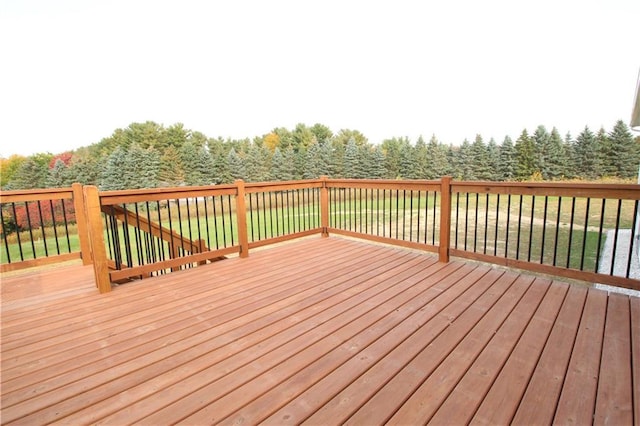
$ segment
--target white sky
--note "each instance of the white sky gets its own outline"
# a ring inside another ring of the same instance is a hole
[[[297,123],[323,123],[336,132],[343,128],[360,130],[373,144],[394,136],[429,137],[434,133],[442,142],[458,144],[480,133],[486,142],[493,136],[499,144],[507,134],[516,139],[524,127],[531,131],[540,124],[576,135],[585,127],[610,130],[618,119],[629,120],[640,66],[640,0],[537,0],[377,1],[331,0],[316,1],[256,0],[201,1],[113,0],[0,0],[0,155],[59,152],[94,143],[133,122],[154,121],[168,126],[180,122],[211,137],[253,138],[277,127],[294,128]]]

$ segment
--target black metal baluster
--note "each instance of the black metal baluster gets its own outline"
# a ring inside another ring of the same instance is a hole
[[[507,221],[506,225],[505,246],[505,258],[508,258],[508,249],[510,226],[510,218],[511,198],[511,194],[508,194],[507,207]]]
[[[557,266],[557,255],[558,245],[559,233],[561,222],[561,213],[562,197],[560,196],[559,195],[558,200],[557,214],[556,223],[555,240],[553,256],[553,266]]]
[[[535,203],[536,198],[535,195],[532,195],[531,215],[529,233],[528,251],[527,260],[529,263],[531,260],[531,256],[534,228],[533,230],[534,225]]]
[[[569,268],[570,266],[571,253],[572,249],[573,231],[575,212],[575,206],[576,198],[572,196],[571,213],[570,218],[570,222],[569,237],[567,251],[567,258],[566,267]]]
[[[57,231],[57,222],[55,214],[55,210],[53,200],[49,200],[49,205],[51,213],[52,224],[57,255],[61,254],[59,242],[58,240],[59,238]]]
[[[231,242],[231,246],[234,246],[236,242],[234,237],[234,233],[233,222],[234,224],[233,215],[232,199],[231,195],[227,195],[228,199],[229,213],[230,236]]]
[[[611,260],[610,275],[614,276],[614,269],[616,261],[616,256],[619,234],[619,230],[621,211],[622,204],[622,200],[619,198],[616,216],[616,220],[614,232],[614,239]]]
[[[61,201],[62,206],[63,220],[64,220],[65,232],[67,242],[68,252],[71,253],[70,232],[69,234],[68,223],[66,212],[65,200],[63,198]],[[74,209],[74,213],[75,215],[75,211]],[[77,219],[76,222],[77,224]]]
[[[546,238],[546,227],[548,208],[548,196],[545,196],[544,199],[543,221],[542,230],[541,249],[540,260],[540,264],[544,264],[544,254]]]
[[[606,199],[602,198],[602,203],[599,228],[598,239],[596,255],[596,260],[595,271],[593,271],[597,273],[599,271],[601,247],[603,231],[605,213],[605,209]]]
[[[589,216],[590,204],[591,198],[587,198],[585,212],[585,217],[583,237],[582,248],[582,253],[580,265],[580,271],[584,270],[584,263],[586,251],[586,247],[588,234],[588,228]]]
[[[629,246],[628,259],[625,277],[629,279],[630,275],[631,265],[634,251],[634,247],[636,243],[637,239],[636,230],[638,224],[637,221],[638,209],[638,205],[639,201],[635,199],[634,204],[633,223],[632,223],[630,239]]]
[[[498,236],[499,230],[500,216],[499,218],[500,208],[500,201],[501,195],[502,194],[498,193],[496,199],[496,218],[495,225],[494,246],[494,256],[497,256]]]
[[[519,260],[520,250],[521,233],[522,215],[523,195],[520,195],[519,198],[518,222],[517,232],[516,253],[516,260]]]

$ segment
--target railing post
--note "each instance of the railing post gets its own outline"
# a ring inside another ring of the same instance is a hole
[[[328,189],[327,184],[328,176],[324,175],[320,177],[321,182],[322,182],[320,198],[321,208],[321,219],[322,237],[329,237],[328,227],[329,229],[329,202]]]
[[[439,256],[439,262],[449,262],[450,237],[451,219],[451,181],[453,179],[449,176],[445,176],[441,178],[441,195],[440,218]]]
[[[248,257],[248,240],[247,223],[246,219],[247,215],[245,197],[245,184],[243,180],[239,179],[234,182],[237,187],[236,210],[237,223],[238,235],[240,247],[240,257]]]
[[[101,294],[111,291],[111,287],[106,250],[104,240],[101,209],[99,196],[97,187],[93,186],[85,186],[83,189],[86,214],[86,223],[89,237],[90,249],[92,254],[94,273],[97,286]]]
[[[72,186],[75,215],[78,234],[83,265],[88,265],[92,263],[92,256],[87,225],[85,201],[84,197],[82,184],[78,183],[73,183]]]

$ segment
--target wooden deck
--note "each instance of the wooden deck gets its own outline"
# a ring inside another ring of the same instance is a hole
[[[314,238],[250,253],[250,258],[236,258],[122,286],[100,296],[91,282],[91,267],[68,267],[64,270],[2,278],[2,422],[6,424],[166,424],[253,423],[278,424],[421,424],[509,424],[639,424],[640,416],[640,298],[625,296],[459,261],[440,263],[432,255],[338,238]]]

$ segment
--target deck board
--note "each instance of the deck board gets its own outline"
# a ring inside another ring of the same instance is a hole
[[[595,420],[604,423],[629,423],[640,420],[637,385],[640,368],[640,302],[636,299],[478,264],[455,261],[445,264],[428,254],[340,238],[312,238],[252,252],[248,258],[236,258],[119,286],[110,293],[99,295],[87,267],[78,266],[10,277],[2,282],[2,424],[166,424],[170,423],[319,424],[441,423],[523,424]]]

